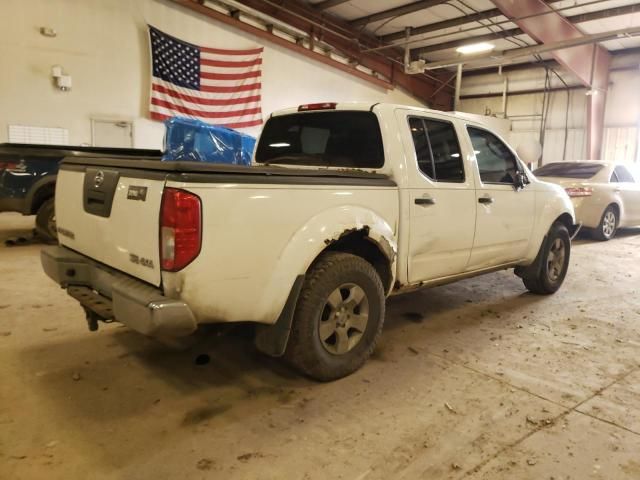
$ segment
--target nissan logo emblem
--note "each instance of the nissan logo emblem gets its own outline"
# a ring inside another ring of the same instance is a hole
[[[102,171],[98,171],[95,176],[94,179],[94,186],[97,188],[101,187],[104,181],[104,172]]]

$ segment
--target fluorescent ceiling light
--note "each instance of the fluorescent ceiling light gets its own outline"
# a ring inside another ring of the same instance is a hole
[[[493,50],[495,47],[495,45],[488,43],[478,43],[467,45],[461,46],[456,49],[457,52],[463,54],[472,54],[485,52]]]
[[[275,148],[279,148],[290,147],[290,144],[285,142],[278,142],[280,143],[275,143],[269,144],[269,147]]]

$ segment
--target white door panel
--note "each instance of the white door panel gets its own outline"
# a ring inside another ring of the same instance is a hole
[[[623,218],[620,219],[622,226],[630,226],[640,224],[640,185],[627,168],[621,164],[615,167],[612,177],[612,185],[615,193],[619,195],[623,204]]]
[[[535,211],[535,193],[530,186],[516,192],[513,187],[500,185],[483,185],[476,190],[476,196],[478,200],[476,234],[468,269],[473,270],[509,262],[523,258],[527,249],[532,230]],[[482,198],[490,199],[492,203],[481,203]]]
[[[410,206],[411,216],[409,276],[409,282],[418,282],[463,272],[468,262],[473,242],[475,219],[475,193],[473,189],[449,188],[434,188],[430,189],[411,189]],[[426,198],[432,199],[433,204],[424,204],[420,202]]]
[[[475,240],[467,270],[474,270],[494,266],[519,260],[525,256],[533,229],[535,217],[535,192],[529,184],[522,189],[516,190],[515,179],[518,172],[523,170],[515,154],[501,139],[491,132],[478,127],[468,126],[469,137],[476,161],[474,172],[476,176],[476,197],[477,207]]]
[[[417,283],[464,272],[470,256],[475,230],[475,186],[467,150],[463,149],[464,142],[459,141],[460,129],[458,122],[452,123],[450,118],[433,113],[427,115],[399,109],[396,114],[407,158],[409,225],[408,277],[409,283]],[[419,140],[414,141],[414,134],[419,136],[409,123],[409,119],[420,119],[430,122],[431,128],[424,124],[425,131],[430,131],[430,141],[419,145]],[[441,181],[434,180],[434,173],[441,173]],[[424,164],[425,157],[432,162],[430,166]],[[457,134],[459,146],[454,145]],[[443,127],[438,132],[436,126]]]

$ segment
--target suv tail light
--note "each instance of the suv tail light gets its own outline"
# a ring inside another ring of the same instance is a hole
[[[0,170],[11,170],[15,169],[18,165],[17,163],[13,162],[1,162],[0,160]]]
[[[593,189],[589,187],[567,187],[569,188],[565,188],[566,193],[571,197],[582,197],[591,196],[593,192]]]
[[[168,271],[180,271],[198,256],[201,248],[201,202],[198,196],[187,191],[171,188],[165,188],[163,192],[160,217],[160,257],[162,269]]]
[[[324,103],[316,103],[300,105],[298,108],[299,112],[307,111],[320,110],[332,110],[336,109],[337,103],[333,102],[326,102]]]

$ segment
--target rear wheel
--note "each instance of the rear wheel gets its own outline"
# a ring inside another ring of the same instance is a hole
[[[570,256],[570,246],[571,242],[568,230],[563,224],[557,223],[552,225],[546,238],[542,245],[534,263],[521,272],[522,279],[526,288],[533,293],[546,295],[554,293],[559,289],[563,282],[568,269]]]
[[[54,198],[50,198],[43,203],[38,210],[36,217],[36,231],[45,241],[52,242],[58,241],[57,240],[56,219],[54,205]]]
[[[599,224],[592,232],[593,238],[600,241],[607,241],[614,237],[616,232],[619,221],[617,208],[610,204],[605,210]]]
[[[294,367],[316,380],[325,381],[337,379],[353,373],[365,363],[374,349],[383,324],[385,308],[385,298],[383,286],[378,274],[372,265],[358,256],[339,252],[327,252],[315,263],[307,274],[297,305],[285,356]]]

